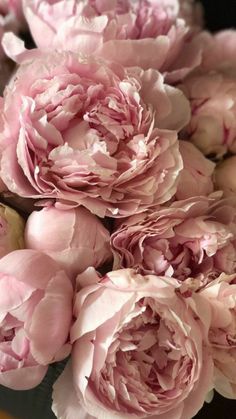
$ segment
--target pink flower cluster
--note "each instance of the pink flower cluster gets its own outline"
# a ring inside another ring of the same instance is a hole
[[[52,409],[59,419],[190,419],[195,416],[214,389],[226,398],[236,399],[236,102],[236,62],[234,57],[236,32],[232,30],[213,35],[203,30],[203,10],[194,0],[34,0],[12,1],[0,1],[1,22],[13,16],[18,25],[3,27],[2,46],[4,53],[17,62],[17,67],[12,63],[0,102],[0,384],[15,390],[31,389],[41,383],[52,363],[66,360],[66,367],[54,384]],[[16,37],[22,21],[36,44],[28,51],[23,44],[31,39]]]

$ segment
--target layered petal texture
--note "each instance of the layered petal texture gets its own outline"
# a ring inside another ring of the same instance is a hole
[[[213,358],[215,367],[214,378],[214,387],[221,395],[227,398],[234,399],[236,398],[236,278],[235,274],[230,276],[228,275],[222,274],[201,291],[201,295],[210,303],[212,312],[209,335],[209,339],[213,349]]]
[[[140,276],[130,269],[110,272],[103,278],[99,278],[94,270],[90,269],[78,277],[79,290],[75,298],[74,313],[76,320],[71,330],[71,339],[73,344],[72,367],[68,366],[54,387],[53,404],[54,412],[63,419],[70,419],[78,417],[86,419],[123,419],[136,418],[191,419],[201,407],[208,391],[212,386],[212,360],[205,338],[210,320],[208,303],[198,295],[186,299],[178,292],[179,286],[178,281],[167,278],[152,276]],[[204,323],[200,313],[204,309]],[[65,387],[69,397],[65,397]]]
[[[201,45],[199,46],[195,32],[199,20],[196,16],[195,5],[191,2],[172,0],[140,0],[136,1],[128,0],[114,0],[110,1],[96,0],[24,0],[24,12],[34,39],[38,47],[45,50],[69,50],[91,54],[117,61],[126,66],[139,66],[145,69],[154,68],[166,73],[168,78],[173,82],[180,79],[201,62]]]
[[[222,200],[218,198],[194,197],[181,201],[177,201],[168,206],[164,206],[152,211],[130,217],[122,223],[111,236],[111,243],[114,255],[114,268],[134,268],[143,273],[147,274],[154,273],[158,275],[164,275],[173,276],[182,281],[189,281],[189,277],[193,278],[198,288],[218,276],[222,271],[231,274],[235,272],[236,254],[236,213],[235,198],[227,200]]]
[[[81,204],[99,216],[123,217],[169,200],[176,193],[176,185],[179,173],[182,168],[182,159],[178,148],[177,133],[188,122],[190,114],[188,102],[181,91],[164,83],[162,75],[155,70],[144,71],[136,68],[127,72],[120,66],[83,57],[68,52],[45,55],[20,67],[5,93],[3,108],[4,125],[0,137],[2,151],[1,166],[1,177],[9,190],[23,197],[40,198],[55,198],[63,207]]]

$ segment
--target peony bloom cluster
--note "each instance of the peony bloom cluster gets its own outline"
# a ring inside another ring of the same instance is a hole
[[[53,371],[64,369],[54,382],[52,409],[58,419],[192,419],[215,390],[225,398],[236,399],[236,76],[235,43],[236,31],[228,30],[213,35],[203,29],[203,11],[196,0],[0,0],[0,36],[1,40],[0,85],[4,95],[0,99],[0,384],[14,390],[27,390],[39,385]]]

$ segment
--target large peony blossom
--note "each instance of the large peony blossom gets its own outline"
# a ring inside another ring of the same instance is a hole
[[[180,151],[183,161],[183,169],[180,174],[178,184],[177,191],[175,195],[177,200],[186,199],[195,196],[206,196],[213,192],[214,188],[212,179],[215,166],[215,164],[205,157],[194,145],[189,142],[185,141],[179,141],[179,147]]]
[[[0,258],[13,251],[20,249],[24,247],[24,229],[25,225],[24,221],[18,213],[11,208],[5,205],[0,203]]]
[[[48,364],[55,361],[64,359],[70,353],[70,345],[67,340],[72,319],[72,304],[73,292],[71,282],[65,274],[51,258],[42,253],[31,250],[19,250],[11,253],[0,260],[0,384],[13,389],[24,390],[35,386],[40,383],[46,373]]]
[[[195,37],[183,18],[186,14],[189,24],[194,21],[193,5],[189,5],[186,13],[186,5],[182,4],[181,9],[178,0],[105,0],[25,0],[24,5],[25,15],[37,46],[42,49],[52,49],[69,50],[93,54],[114,60],[126,66],[140,66],[144,69],[153,68],[170,73],[169,77],[173,82],[182,77],[201,62],[201,50]]]
[[[25,232],[25,239],[26,247],[31,249],[40,250],[46,253],[54,259],[70,274],[75,275],[83,271],[90,266],[98,268],[112,259],[112,255],[109,242],[110,237],[109,233],[98,218],[87,210],[81,207],[65,211],[57,209],[53,207],[48,207],[38,211],[32,212],[27,221]]]
[[[207,299],[211,306],[212,314],[209,335],[209,339],[213,349],[213,357],[215,368],[215,379],[214,386],[217,391],[225,397],[236,399],[236,278],[235,274],[230,276],[223,274],[218,278],[212,282],[201,292],[201,296]]]
[[[154,273],[158,275],[164,275],[173,276],[180,280],[187,280],[190,276],[199,280],[200,286],[210,280],[223,271],[232,274],[236,268],[236,210],[235,201],[219,200],[214,198],[200,197],[194,197],[184,201],[177,201],[166,207],[161,207],[149,212],[132,216],[123,222],[111,236],[111,242],[114,254],[114,268],[134,268],[146,274]]]
[[[228,151],[236,154],[236,79],[226,76],[222,73],[217,73],[211,72],[206,74],[194,74],[186,78],[184,82],[180,87],[190,102],[192,113],[191,119],[185,130],[185,134],[189,140],[195,144],[205,155],[212,154],[220,157]]]
[[[54,412],[62,419],[68,418],[125,419],[138,418],[191,419],[202,406],[207,392],[212,386],[212,361],[205,339],[208,329],[210,311],[206,302],[197,295],[185,299],[178,291],[179,285],[178,281],[167,278],[152,276],[140,276],[130,269],[110,272],[102,279],[98,278],[94,270],[90,269],[78,277],[78,285],[83,287],[75,297],[74,313],[76,320],[71,330],[71,340],[73,344],[72,359],[72,374],[68,366],[54,387]]]
[[[171,199],[176,190],[176,181],[182,166],[182,160],[178,148],[177,131],[185,125],[189,118],[189,105],[183,94],[179,90],[164,84],[162,76],[155,70],[144,71],[136,69],[128,73],[119,66],[76,56],[72,53],[50,54],[21,66],[5,93],[3,114],[4,126],[1,135],[2,156],[1,161],[1,177],[9,189],[21,196],[37,198],[48,197],[82,205],[98,215],[125,216]]]

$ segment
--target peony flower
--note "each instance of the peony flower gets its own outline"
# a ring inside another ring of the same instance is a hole
[[[231,158],[226,159],[216,166],[216,168],[214,174],[215,188],[223,191],[226,197],[231,196],[235,196],[236,190],[236,156],[229,157]]]
[[[106,419],[150,418],[175,419],[188,419],[193,417],[201,407],[212,382],[212,362],[204,337],[208,327],[199,318],[199,312],[204,309],[204,319],[206,324],[210,322],[208,304],[199,297],[195,300],[191,297],[184,299],[178,291],[179,282],[169,278],[150,276],[140,276],[130,269],[110,272],[102,279],[97,276],[92,267],[78,277],[78,286],[82,286],[75,299],[74,312],[76,320],[71,330],[71,340],[73,344],[72,361],[72,374],[68,366],[54,387],[54,413],[62,419],[72,417]]]
[[[26,247],[44,252],[50,256],[60,264],[64,270],[73,275],[80,273],[90,266],[97,268],[101,267],[104,263],[109,261],[112,257],[109,241],[110,237],[109,233],[98,218],[82,207],[65,211],[57,209],[53,207],[49,207],[38,211],[34,211],[29,217],[26,224],[25,237]]]
[[[213,192],[214,189],[213,184],[212,177],[215,166],[215,164],[206,158],[204,156],[194,145],[188,142],[184,141],[179,141],[180,152],[183,160],[183,164],[184,168],[180,174],[179,178],[177,191],[175,195],[177,200],[181,200],[189,198],[195,196],[206,196]]]
[[[214,384],[216,391],[225,397],[235,399],[236,397],[236,278],[235,274],[230,276],[223,274],[201,291],[201,296],[207,299],[211,306],[212,316],[209,334],[209,338],[213,348],[213,357],[215,368],[215,380]]]
[[[190,102],[192,113],[191,119],[185,130],[186,137],[193,143],[206,155],[213,154],[217,157],[221,157],[228,151],[236,154],[236,86],[234,78],[226,77],[222,74],[218,73],[210,73],[208,74],[195,74],[188,77],[180,87]]]
[[[233,273],[236,268],[236,211],[235,200],[220,200],[216,198],[194,197],[187,200],[174,202],[167,207],[163,206],[155,210],[133,216],[124,221],[111,236],[111,244],[114,255],[114,269],[123,268],[134,268],[142,273],[173,276],[182,281],[191,277],[199,280],[200,287],[223,271],[229,274]]]
[[[182,92],[163,83],[163,77],[155,70],[142,71],[137,69],[127,72],[119,66],[83,58],[70,53],[55,53],[21,66],[5,93],[3,115],[5,124],[1,134],[2,155],[0,176],[10,191],[24,197],[41,198],[55,198],[71,205],[81,204],[99,216],[126,216],[135,212],[143,211],[147,207],[168,201],[176,193],[176,182],[182,166],[182,160],[178,149],[177,132],[187,123],[189,116],[189,105]]]
[[[139,66],[145,69],[154,68],[164,72],[170,73],[169,77],[172,82],[181,78],[201,63],[201,51],[195,36],[182,18],[186,13],[183,6],[181,10],[178,0],[141,0],[137,1],[125,0],[104,1],[100,0],[24,0],[24,12],[32,34],[37,46],[44,50],[70,50],[99,56],[111,60],[116,61],[126,66]],[[189,9],[187,16],[189,22],[191,13]]]
[[[0,258],[15,250],[20,249],[24,247],[24,228],[25,224],[24,221],[18,213],[9,207],[3,204],[0,204]]]
[[[31,250],[19,250],[11,253],[0,260],[0,384],[16,390],[24,390],[34,387],[40,383],[47,371],[47,365],[52,362],[64,359],[70,353],[70,344],[67,343],[69,330],[72,318],[72,302],[73,292],[71,283],[65,274],[52,259],[43,253]]]
[[[201,66],[204,71],[216,70],[227,74],[231,74],[235,76],[236,72],[236,30],[223,30],[213,35],[209,33],[205,33],[201,35],[201,42],[203,53],[202,61]]]

